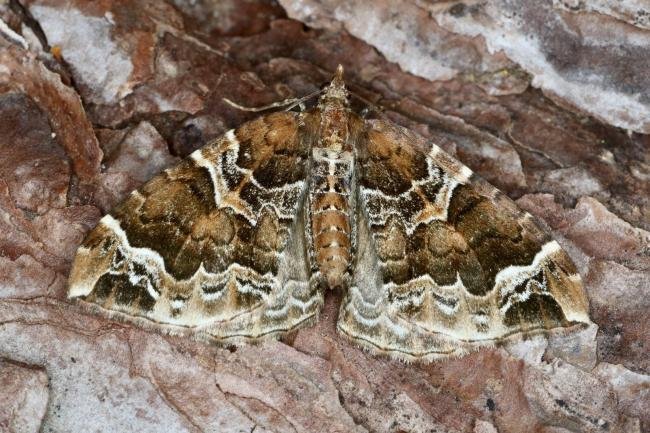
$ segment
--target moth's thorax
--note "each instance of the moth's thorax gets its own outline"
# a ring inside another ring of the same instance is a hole
[[[319,134],[319,138],[317,146],[326,149],[330,151],[339,153],[349,149],[348,136],[348,108],[337,104],[327,104],[321,112],[321,120]]]
[[[320,119],[319,136],[317,142],[317,147],[322,147],[335,152],[340,152],[349,149],[348,137],[349,133],[348,128],[348,120],[350,116],[350,112],[347,100],[347,93],[344,88],[332,87],[333,85],[328,89],[319,102]]]
[[[310,202],[311,226],[314,260],[323,281],[330,289],[346,285],[352,258],[352,249],[351,234],[353,230],[351,218],[351,209],[353,165],[353,153],[348,129],[350,113],[345,95],[340,88],[329,88],[319,103],[320,118],[319,133],[312,149],[312,169],[310,175]]]
[[[342,77],[342,68],[338,68],[335,77],[325,90],[319,101],[318,107],[320,114],[320,119],[319,136],[316,145],[334,152],[341,152],[349,149],[348,136],[348,119],[350,115],[348,100],[348,93],[345,87]]]

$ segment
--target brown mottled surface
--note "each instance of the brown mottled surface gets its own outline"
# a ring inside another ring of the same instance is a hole
[[[0,3],[0,16],[11,30],[0,33],[0,360],[0,396],[16,396],[0,409],[0,431],[156,431],[407,432],[630,432],[649,431],[650,327],[647,320],[650,286],[650,140],[647,135],[618,129],[607,122],[642,132],[643,124],[595,104],[589,110],[575,101],[566,104],[548,67],[530,73],[545,79],[532,84],[527,58],[486,52],[491,40],[466,35],[472,29],[489,31],[501,18],[490,8],[484,22],[472,25],[472,5],[432,12],[428,1],[422,18],[445,16],[431,40],[438,47],[432,55],[453,70],[427,80],[405,72],[382,56],[382,43],[401,40],[397,21],[387,19],[380,36],[357,39],[340,26],[321,31],[285,18],[282,7],[268,1],[184,2],[95,2],[44,0]],[[65,282],[74,251],[100,216],[148,178],[227,129],[257,115],[233,109],[222,97],[252,107],[311,92],[328,80],[337,63],[342,63],[353,92],[386,108],[386,116],[438,143],[543,221],[574,260],[586,283],[594,326],[569,337],[538,338],[425,366],[409,365],[370,356],[339,338],[334,329],[340,297],[332,293],[316,327],[300,331],[287,341],[230,351],[179,338],[166,337],[82,312],[65,300]],[[549,2],[574,31],[595,46],[605,38],[625,44],[648,39],[648,24],[637,10],[601,0],[574,12],[570,2]],[[638,68],[649,56],[637,56],[634,65],[623,69],[608,56],[595,66],[603,84],[618,79],[620,95],[639,95],[640,109],[647,106],[647,78]],[[582,61],[595,50],[556,36],[544,53],[570,49],[573,56],[549,57],[554,68],[561,66],[562,80],[591,71]],[[519,18],[534,23],[550,11],[548,4]],[[337,16],[342,20],[355,20],[352,8]],[[405,52],[413,65],[423,64],[421,58]]]

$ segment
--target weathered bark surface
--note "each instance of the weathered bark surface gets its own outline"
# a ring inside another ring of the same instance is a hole
[[[408,1],[395,10],[386,2],[374,2],[370,9],[361,2],[281,2],[291,15],[307,23],[287,19],[283,7],[266,0],[129,2],[40,0],[0,2],[0,218],[0,431],[359,432],[650,432],[650,138],[648,69],[650,25],[642,4],[602,1],[523,3],[514,25],[500,32],[515,5]],[[153,333],[84,313],[65,299],[65,280],[74,251],[89,229],[133,188],[227,129],[255,116],[230,107],[224,97],[252,107],[311,92],[327,81],[338,63],[343,63],[352,91],[385,108],[386,116],[431,138],[543,220],[576,262],[586,283],[594,326],[576,334],[538,338],[429,365],[409,365],[370,356],[338,337],[334,329],[339,298],[330,294],[319,324],[279,342],[230,350]],[[527,48],[516,41],[528,37],[541,43]],[[553,38],[543,23],[554,23],[558,34]]]
[[[534,0],[480,2],[475,0],[448,2],[421,0],[368,2],[363,0],[308,0],[304,1],[280,0],[292,18],[297,18],[319,28],[344,29],[375,46],[390,60],[398,63],[405,70],[431,80],[446,80],[461,74],[472,74],[485,83],[489,94],[499,94],[525,89],[518,78],[507,73],[516,65],[532,76],[531,84],[560,104],[569,105],[615,126],[650,134],[650,76],[646,72],[650,66],[650,3],[639,1],[592,0],[588,2],[569,0],[540,1]]]

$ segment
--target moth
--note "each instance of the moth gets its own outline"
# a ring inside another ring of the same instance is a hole
[[[343,294],[337,324],[339,333],[372,352],[410,361],[425,361],[464,354],[477,347],[493,345],[509,337],[589,323],[587,299],[578,272],[566,252],[508,198],[431,142],[389,121],[363,118],[351,111],[341,65],[329,85],[324,88],[316,106],[312,110],[273,112],[246,123],[192,153],[187,159],[153,178],[100,220],[76,252],[69,280],[69,295],[111,315],[141,325],[229,345],[276,338],[316,321],[326,290],[337,289]]]

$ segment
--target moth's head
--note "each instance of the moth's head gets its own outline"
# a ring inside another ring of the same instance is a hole
[[[347,105],[348,101],[349,94],[345,87],[345,84],[343,78],[343,66],[339,64],[337,68],[334,76],[330,84],[323,89],[323,93],[319,100],[321,104],[328,102],[340,101],[343,105]]]

